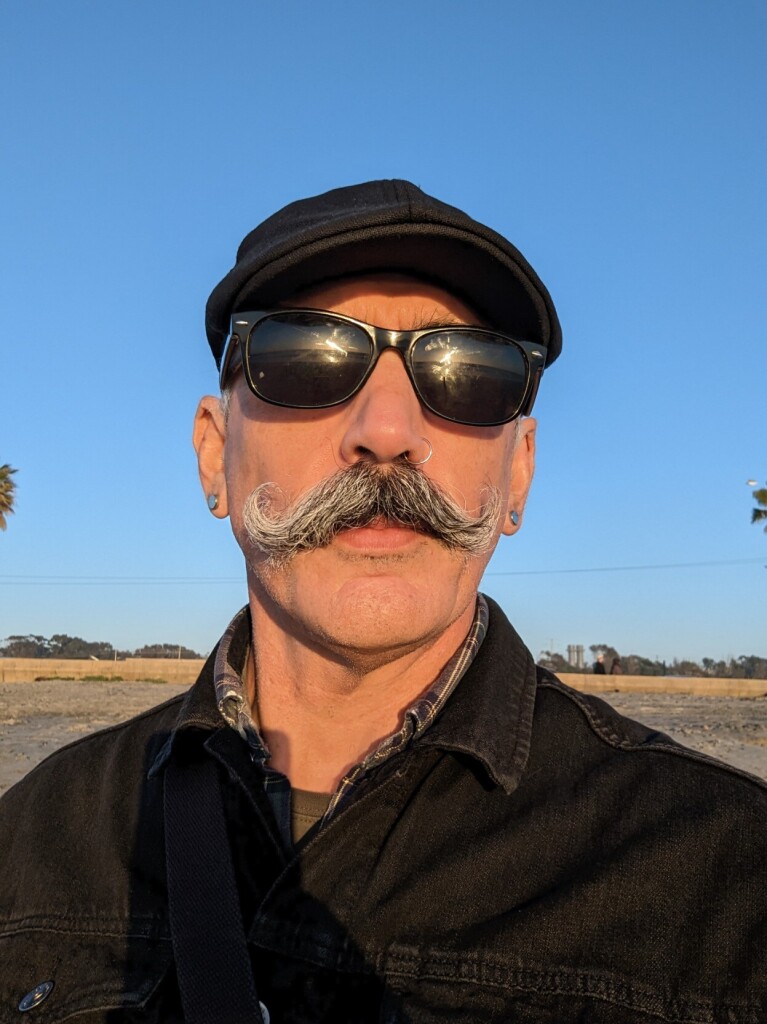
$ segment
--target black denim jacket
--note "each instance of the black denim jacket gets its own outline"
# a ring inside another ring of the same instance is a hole
[[[0,801],[0,1024],[26,1018],[17,1008],[25,995],[43,985],[30,1022],[173,1022],[182,1020],[168,919],[162,786],[168,763],[213,758],[218,768],[256,987],[275,1024],[299,1022],[553,1022],[743,1024],[767,1021],[767,787],[756,779],[687,750],[618,714],[602,701],[573,692],[535,664],[498,607],[491,604],[490,628],[481,650],[437,721],[418,740],[365,781],[350,803],[294,852],[281,843],[258,773],[237,733],[222,723],[213,699],[211,658],[190,693],[119,726],[79,741],[47,759]]]

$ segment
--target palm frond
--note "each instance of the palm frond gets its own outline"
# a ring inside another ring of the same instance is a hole
[[[11,476],[17,471],[8,464],[3,464],[0,468],[0,530],[5,530],[7,526],[7,516],[13,512],[16,485]]]

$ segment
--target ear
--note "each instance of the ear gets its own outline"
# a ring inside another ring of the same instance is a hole
[[[508,504],[503,522],[502,533],[510,537],[521,528],[524,509],[534,473],[535,465],[535,438],[537,423],[535,419],[529,418],[520,422],[515,428],[518,432],[515,447],[513,451]],[[518,520],[516,525],[511,522],[510,515],[512,511],[517,512]]]
[[[228,506],[224,464],[224,450],[226,435],[226,424],[224,414],[218,398],[209,394],[201,399],[195,415],[193,431],[193,444],[197,455],[199,475],[206,500],[211,496],[217,497],[217,507],[211,511],[213,515],[222,519],[228,515]]]

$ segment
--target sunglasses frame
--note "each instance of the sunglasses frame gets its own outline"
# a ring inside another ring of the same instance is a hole
[[[229,333],[221,363],[220,386],[223,391],[227,379],[238,367],[234,352],[239,348],[246,383],[253,394],[264,402],[284,408],[305,409],[324,409],[343,404],[359,393],[371,375],[383,351],[392,348],[401,354],[407,375],[420,403],[436,416],[461,425],[486,427],[498,426],[512,421],[521,415],[530,415],[546,361],[546,346],[514,338],[501,332],[465,324],[449,324],[410,331],[398,331],[382,328],[337,312],[307,307],[239,312],[231,316]],[[258,324],[271,317],[294,313],[306,313],[322,315],[354,326],[362,330],[370,340],[372,347],[370,363],[360,381],[351,392],[342,399],[320,405],[305,406],[273,400],[260,393],[251,376],[248,353],[250,339]],[[527,371],[525,387],[517,407],[512,415],[503,419],[489,422],[475,423],[452,417],[433,408],[423,397],[416,381],[412,365],[412,352],[418,341],[426,336],[465,331],[501,340],[514,346],[522,353]]]

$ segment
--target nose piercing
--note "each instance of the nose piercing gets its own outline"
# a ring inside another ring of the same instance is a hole
[[[406,462],[414,466],[421,466],[428,462],[433,453],[433,449],[432,445],[427,438],[423,437],[421,439],[425,442],[428,447],[428,453],[425,458],[419,461],[413,461],[408,457],[410,453],[408,450],[404,457]]]

